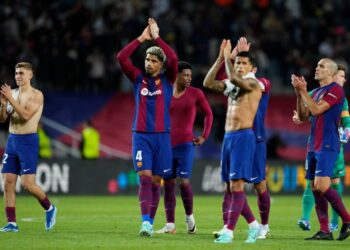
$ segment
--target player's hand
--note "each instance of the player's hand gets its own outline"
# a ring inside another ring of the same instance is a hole
[[[218,57],[219,60],[223,60],[224,58],[224,51],[226,44],[227,40],[225,39],[223,39],[221,43]]]
[[[200,137],[197,137],[192,140],[194,145],[199,146],[203,144],[206,140],[203,136],[198,136]]]
[[[229,39],[226,41],[226,45],[224,49],[224,57],[227,58],[225,57],[230,57],[232,48],[231,41]]]
[[[11,98],[12,98],[12,94],[11,87],[7,84],[6,83],[2,85],[0,91],[1,95],[3,95],[7,100]],[[3,99],[5,98],[0,98]],[[2,101],[1,102],[2,104]]]
[[[156,19],[150,18],[149,17],[148,22],[150,29],[150,33],[153,39],[155,39],[159,37],[159,28],[156,21],[154,20]]]
[[[151,37],[149,25],[143,30],[143,31],[141,35],[137,38],[141,43],[147,40],[152,40],[152,37]]]
[[[146,40],[152,40],[151,33],[150,34],[150,29],[149,24],[144,30],[142,34],[142,35],[145,39]]]
[[[293,110],[293,115],[292,119],[294,123],[298,125],[303,123],[300,119],[296,110]]]
[[[247,39],[245,37],[241,37],[238,41],[237,44],[237,48],[238,52],[249,51],[250,49],[250,47],[251,43],[248,43]]]
[[[238,51],[237,44],[232,51],[230,57],[231,60],[234,60],[238,53]]]
[[[304,78],[305,77],[299,77],[293,74],[291,76],[291,82],[293,86],[297,92],[303,91],[307,91],[307,83]]]

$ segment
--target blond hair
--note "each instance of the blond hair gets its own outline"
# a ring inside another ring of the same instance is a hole
[[[155,55],[156,56],[163,62],[165,62],[166,58],[166,57],[163,51],[160,47],[156,46],[153,46],[149,48],[146,51],[146,55],[149,54]]]
[[[34,74],[34,70],[32,64],[28,62],[20,62],[15,65],[15,69],[20,68],[24,68],[33,72]]]

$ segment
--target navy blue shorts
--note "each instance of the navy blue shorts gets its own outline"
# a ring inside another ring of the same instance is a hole
[[[252,183],[259,183],[264,180],[265,180],[266,174],[266,145],[265,141],[258,141],[260,142],[256,142],[256,146],[255,150],[253,163],[252,170],[252,177],[251,177],[249,182]]]
[[[233,132],[229,132],[225,133],[222,149],[221,158],[222,181],[229,182],[230,180],[234,180],[243,179],[248,182],[252,176],[252,168],[253,160],[256,144],[255,136],[252,129],[244,129]]]
[[[181,178],[187,178],[187,179],[191,178],[192,174],[192,170],[194,157],[194,146],[193,142],[190,142],[186,143],[180,144],[172,148],[173,158],[172,164],[173,169],[173,173],[172,178],[180,177]]]
[[[39,146],[38,137],[39,136],[35,133],[31,134],[11,134],[9,135],[2,162],[3,166],[2,173],[10,173],[18,175],[35,174],[37,167]]]
[[[158,175],[163,177],[172,176],[172,151],[170,137],[170,133],[142,133],[134,132],[132,135],[132,152],[133,162],[134,168],[136,172],[146,170],[151,170],[153,175]]]
[[[307,157],[305,165],[306,175],[306,179],[312,180],[316,177],[314,176],[327,177],[331,177],[333,174],[333,169],[339,153],[338,151],[320,151],[318,152],[309,152],[307,153]]]

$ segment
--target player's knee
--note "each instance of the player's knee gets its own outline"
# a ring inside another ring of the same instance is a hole
[[[190,185],[190,180],[189,179],[179,178],[179,184],[181,185],[185,185],[183,186],[187,185]]]
[[[329,187],[330,186],[322,185],[316,185],[314,190],[318,190],[316,191],[323,193],[327,191]]]
[[[258,194],[262,194],[267,190],[266,183],[267,182],[261,182],[257,184],[254,184],[254,187],[256,191]]]
[[[237,181],[231,181],[230,185],[230,189],[231,193],[233,192],[237,192],[245,190],[244,189],[244,182],[243,180],[239,180]]]
[[[152,182],[155,183],[159,183],[160,184],[162,179],[161,176],[156,175],[158,176],[154,175],[152,179]]]
[[[6,181],[4,184],[4,191],[5,193],[14,192],[15,190],[15,183]]]
[[[22,184],[22,186],[27,192],[32,193],[35,187],[35,183],[30,182],[26,181],[24,181],[20,184]]]

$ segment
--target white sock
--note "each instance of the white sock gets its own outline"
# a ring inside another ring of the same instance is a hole
[[[224,234],[226,234],[230,236],[232,239],[233,237],[233,230],[231,230],[227,228],[224,229]]]
[[[8,222],[8,224],[10,224],[14,226],[17,226],[17,223],[15,222]]]
[[[186,215],[186,222],[190,222],[190,221],[194,222],[194,218],[193,214],[189,215]]]
[[[254,221],[248,224],[249,229],[255,228],[259,228],[259,224],[255,219]]]
[[[168,229],[175,229],[175,223],[166,223],[167,230]]]
[[[50,212],[53,208],[53,207],[52,203],[49,208],[49,209],[46,210],[46,212]]]

